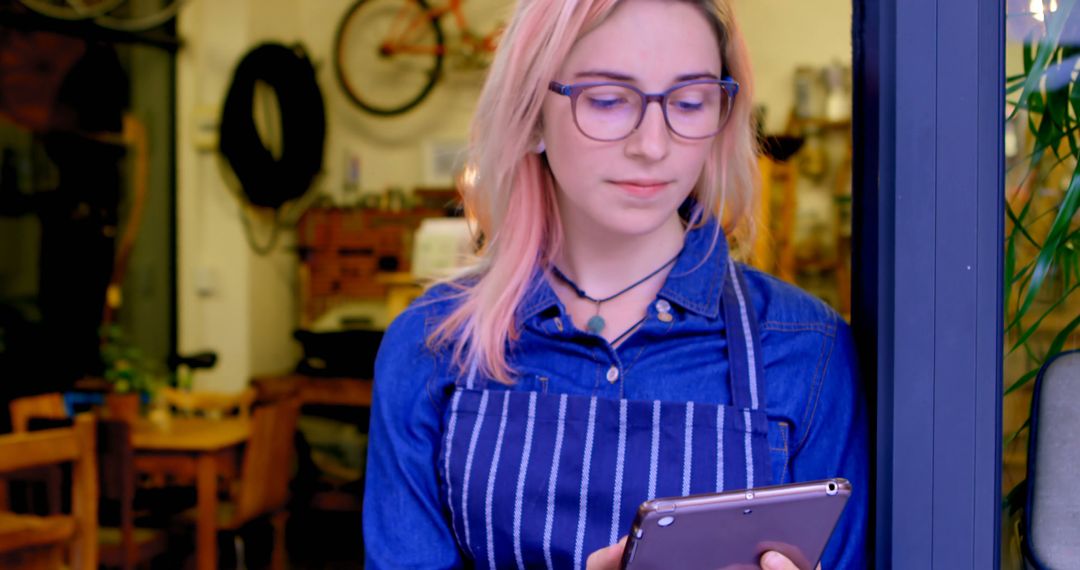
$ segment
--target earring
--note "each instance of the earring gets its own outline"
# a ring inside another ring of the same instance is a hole
[[[538,144],[535,148],[534,152],[537,154],[542,154],[546,151],[546,147],[544,142],[542,138]]]

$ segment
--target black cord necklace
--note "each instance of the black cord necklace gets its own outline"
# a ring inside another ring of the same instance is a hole
[[[624,339],[641,325],[642,325],[647,318],[647,316],[639,320],[628,328],[611,342],[610,345],[614,347],[618,346],[620,342]]]
[[[551,266],[554,274],[572,288],[579,297],[594,303],[596,307],[596,314],[590,318],[586,326],[591,333],[599,335],[606,326],[606,322],[600,314],[600,310],[601,304],[612,300],[635,288],[658,274],[671,265],[678,259],[678,254],[654,271],[620,291],[602,299],[598,299],[589,295],[554,265]]]

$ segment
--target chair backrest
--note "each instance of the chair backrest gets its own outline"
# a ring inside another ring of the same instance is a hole
[[[1062,354],[1044,365],[1037,378],[1032,403],[1028,459],[1028,496],[1024,519],[1024,551],[1030,563],[1039,568],[1073,568],[1080,559],[1080,520],[1075,516],[1080,510],[1080,493],[1076,493],[1076,476],[1080,471],[1080,418],[1076,406],[1080,399],[1080,350]]]
[[[102,512],[102,523],[118,527],[120,531],[120,545],[124,568],[134,568],[137,560],[133,506],[136,488],[135,457],[132,441],[131,424],[125,421],[104,419],[99,419],[97,426],[97,455],[99,462],[99,474],[100,508]]]
[[[251,435],[245,450],[236,507],[236,517],[243,522],[283,508],[289,499],[288,487],[294,450],[294,440],[300,404],[297,398],[286,398],[257,408],[252,417]]]
[[[254,388],[249,387],[238,393],[225,393],[205,391],[194,391],[190,392],[168,387],[161,389],[160,397],[169,407],[187,415],[198,415],[211,418],[218,418],[233,415],[244,417],[250,416],[252,406],[256,398],[256,392]]]
[[[56,392],[17,398],[8,403],[13,432],[18,433],[24,433],[28,431],[30,418],[34,417],[54,419],[61,419],[70,417],[62,394]]]
[[[45,430],[37,432],[13,434],[0,436],[0,474],[31,468],[71,462],[73,466],[72,475],[72,517],[75,522],[75,535],[71,545],[70,555],[72,568],[84,569],[97,568],[97,472],[95,452],[95,421],[90,415],[81,415],[75,419],[74,427]]]

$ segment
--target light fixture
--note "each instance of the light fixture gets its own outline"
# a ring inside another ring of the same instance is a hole
[[[1030,0],[1029,5],[1029,12],[1033,18],[1041,22],[1045,22],[1046,12],[1056,12],[1058,8],[1058,4],[1057,0],[1049,0],[1048,6],[1044,6],[1044,0]]]

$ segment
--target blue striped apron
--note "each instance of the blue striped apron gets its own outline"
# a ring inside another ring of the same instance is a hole
[[[771,477],[763,385],[764,378],[756,320],[740,270],[731,262],[722,297],[729,356],[731,406],[686,402],[636,401],[531,392],[483,389],[473,370],[455,389],[446,417],[445,433],[438,463],[444,504],[466,566],[496,568],[583,568],[589,553],[614,543],[627,533],[640,503],[649,499],[769,485]]]

